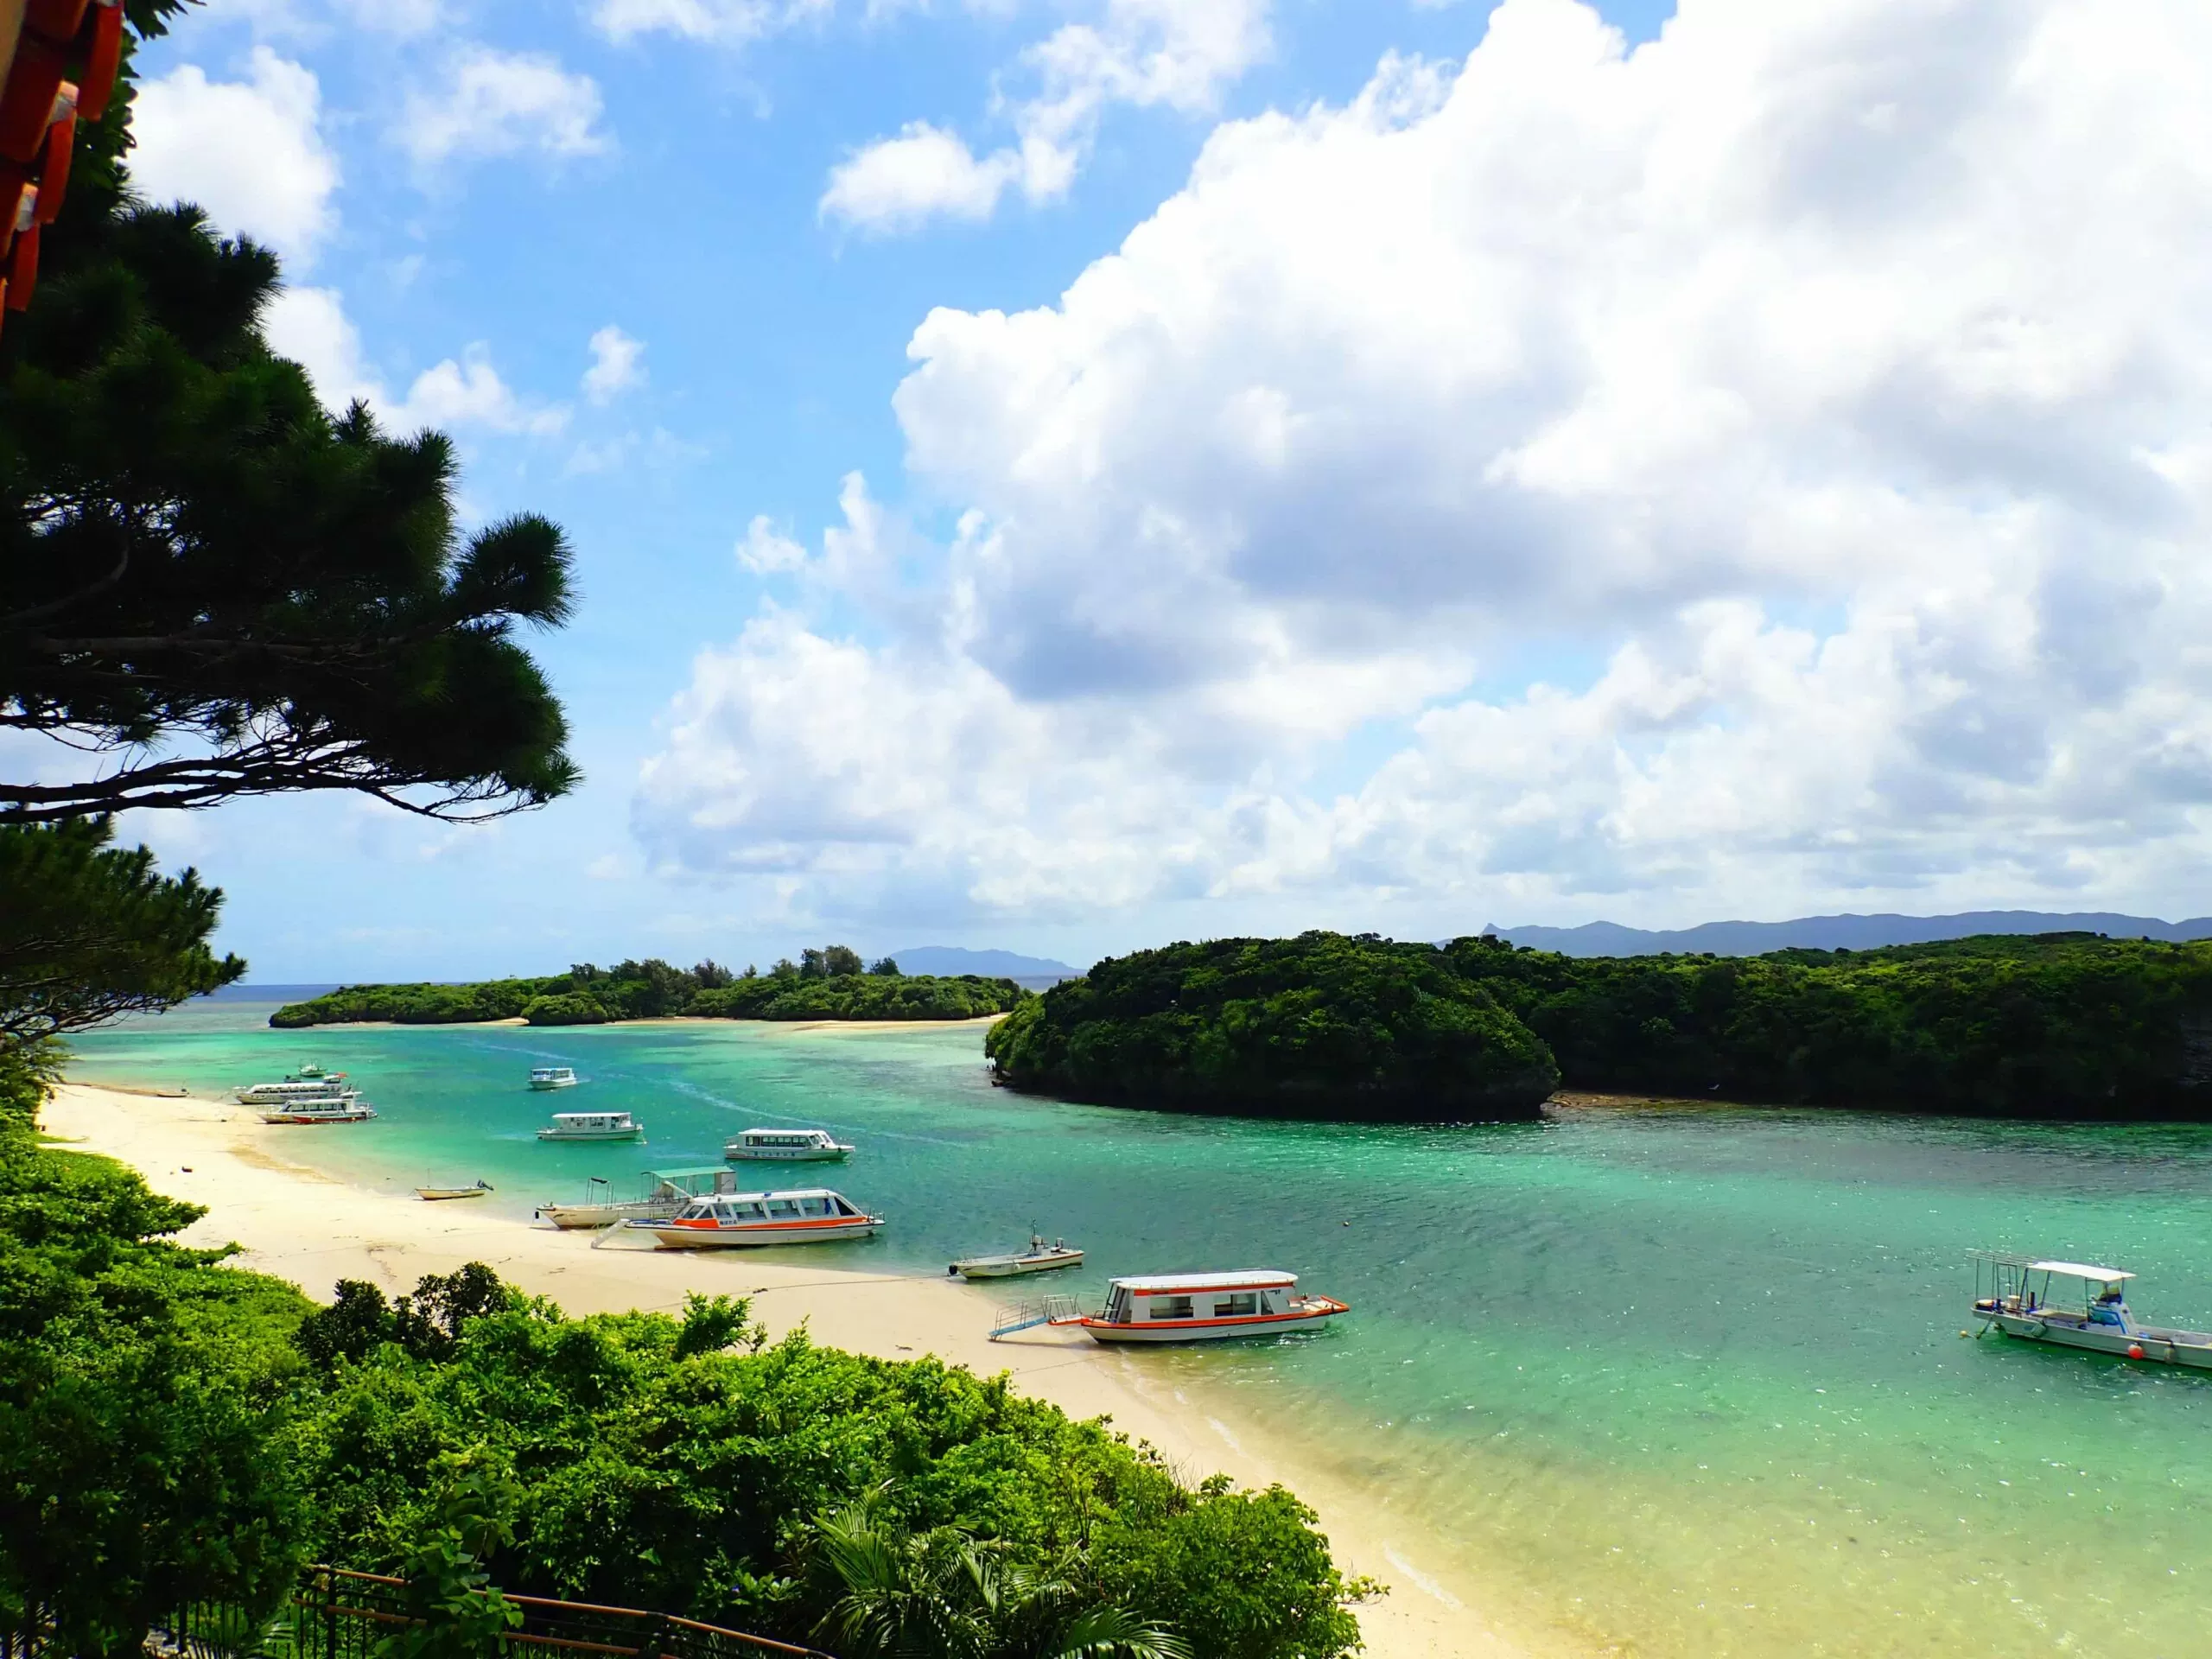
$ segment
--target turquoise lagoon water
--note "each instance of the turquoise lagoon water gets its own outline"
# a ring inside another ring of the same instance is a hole
[[[681,1024],[585,1029],[257,1029],[265,1007],[208,1006],[80,1039],[78,1078],[213,1092],[314,1059],[354,1072],[384,1115],[365,1127],[276,1130],[287,1152],[368,1185],[489,1179],[514,1213],[603,1175],[626,1189],[644,1167],[715,1160],[725,1135],[750,1123],[823,1125],[861,1147],[832,1183],[892,1218],[886,1236],[814,1253],[837,1266],[937,1274],[953,1254],[1013,1243],[1034,1223],[1089,1247],[1084,1290],[1115,1272],[1255,1265],[1291,1268],[1357,1310],[1320,1337],[1130,1357],[1157,1376],[1386,1510],[1400,1597],[1473,1585],[1486,1613],[1537,1650],[1656,1656],[2212,1654],[2212,1377],[1961,1337],[1976,1245],[2049,1253],[2134,1268],[2145,1317],[2212,1329],[2212,1129],[2029,1126],[1806,1112],[1570,1110],[1541,1125],[1383,1128],[1187,1119],[1035,1101],[988,1086],[976,1027],[847,1030]],[[648,1125],[646,1147],[541,1146],[533,1133],[550,1109],[629,1107]],[[529,1065],[573,1064],[588,1085],[553,1097],[523,1090]]]

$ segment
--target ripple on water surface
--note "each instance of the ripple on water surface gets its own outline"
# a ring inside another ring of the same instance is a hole
[[[1090,1247],[1080,1289],[1114,1272],[1268,1264],[1355,1302],[1355,1314],[1314,1339],[1131,1357],[1166,1384],[1235,1402],[1238,1438],[1268,1437],[1402,1518],[1398,1595],[1465,1586],[1535,1646],[1661,1656],[2212,1653],[2211,1377],[1957,1336],[1973,1285],[1962,1253],[1978,1245],[2114,1262],[2137,1270],[2146,1318],[2212,1325],[2212,1131],[2007,1125],[1802,1112],[1573,1110],[1545,1125],[1385,1129],[1177,1118],[1035,1102],[988,1087],[976,1027],[837,1031],[686,1024],[591,1030],[238,1029],[267,1011],[233,1003],[84,1038],[77,1076],[213,1091],[314,1058],[354,1071],[385,1116],[362,1128],[285,1131],[287,1150],[374,1185],[487,1178],[511,1211],[654,1166],[713,1160],[725,1135],[749,1123],[819,1123],[861,1145],[827,1180],[893,1218],[884,1239],[836,1249],[840,1263],[936,1270],[953,1255],[1022,1236],[1032,1223]],[[533,1133],[554,1104],[628,1107],[648,1123],[648,1147],[541,1146]],[[588,1086],[550,1098],[521,1088],[531,1064],[574,1064]]]

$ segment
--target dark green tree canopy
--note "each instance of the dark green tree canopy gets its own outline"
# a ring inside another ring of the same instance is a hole
[[[234,955],[218,958],[208,946],[222,901],[221,891],[202,886],[190,868],[173,879],[156,874],[149,849],[113,849],[109,821],[92,818],[49,826],[0,826],[0,1044],[30,1046],[128,1012],[162,1009],[237,980],[246,964]]]
[[[562,709],[517,631],[558,625],[569,615],[570,553],[559,529],[537,515],[516,515],[464,537],[454,517],[454,449],[442,434],[387,435],[362,404],[332,418],[299,366],[268,351],[257,320],[279,283],[276,257],[249,241],[218,238],[197,207],[146,207],[130,200],[118,162],[127,143],[123,98],[80,141],[68,211],[47,232],[37,303],[0,333],[0,726],[47,734],[101,755],[99,776],[81,782],[0,782],[0,822],[50,821],[139,806],[200,807],[238,794],[340,788],[440,817],[477,817],[537,804],[575,783]]]

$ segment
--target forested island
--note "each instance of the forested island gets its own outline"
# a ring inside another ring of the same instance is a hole
[[[1441,946],[1313,931],[1291,940],[1235,939],[1174,945],[1107,961],[1014,1010],[985,1040],[998,1077],[1011,1085],[1080,1100],[1184,1110],[1300,1117],[1462,1121],[1535,1116],[1555,1087],[1751,1103],[2069,1119],[2212,1118],[2212,944],[2115,940],[2088,933],[1987,937],[1864,951],[1788,950],[1754,958],[1670,956],[1580,959],[1470,937]]]
[[[834,945],[804,950],[800,962],[779,961],[765,975],[751,966],[735,972],[708,960],[687,970],[658,959],[622,962],[609,969],[581,963],[557,976],[454,984],[414,983],[348,986],[307,1001],[283,1006],[270,1016],[270,1025],[282,1029],[367,1020],[419,1025],[476,1023],[519,1018],[534,1026],[571,1026],[673,1016],[771,1020],[912,1021],[966,1019],[1007,1013],[1034,995],[1009,978],[905,975],[889,957],[867,966],[849,947]]]

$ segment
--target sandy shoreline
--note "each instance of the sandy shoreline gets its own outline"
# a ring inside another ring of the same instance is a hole
[[[570,1313],[680,1308],[689,1291],[751,1295],[755,1316],[778,1335],[804,1320],[817,1341],[894,1359],[932,1353],[983,1375],[1008,1371],[1017,1387],[1081,1417],[1110,1414],[1119,1430],[1156,1445],[1189,1479],[1219,1469],[1248,1486],[1281,1481],[1318,1510],[1339,1565],[1389,1583],[1392,1593],[1359,1611],[1370,1655],[1383,1659],[1507,1659],[1525,1650],[1494,1632],[1466,1586],[1422,1571],[1422,1541],[1357,1495],[1294,1463],[1252,1452],[1269,1437],[1237,1423],[1217,1402],[1198,1405],[1148,1382],[1140,1358],[1100,1349],[1078,1334],[1041,1329],[994,1344],[985,1335],[995,1297],[940,1277],[871,1274],[765,1261],[749,1253],[683,1254],[591,1246],[591,1236],[561,1232],[457,1205],[434,1205],[353,1186],[284,1157],[285,1137],[342,1132],[330,1128],[271,1129],[245,1109],[213,1100],[65,1084],[42,1115],[48,1134],[132,1164],[157,1191],[210,1210],[182,1238],[201,1246],[236,1242],[245,1249],[238,1264],[288,1279],[324,1299],[338,1278],[366,1279],[397,1294],[423,1275],[480,1259],[524,1289],[550,1297]]]

